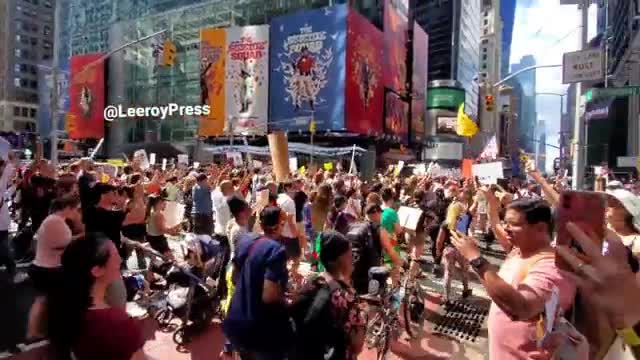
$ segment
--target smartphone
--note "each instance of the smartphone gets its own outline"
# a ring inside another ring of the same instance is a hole
[[[573,238],[567,229],[566,225],[570,222],[574,223],[589,235],[596,239],[598,248],[601,248],[605,233],[605,213],[606,199],[604,193],[598,192],[576,191],[565,191],[560,196],[560,204],[557,210],[556,217],[556,228],[557,232],[556,245],[562,245],[572,247],[578,251],[578,255],[583,261],[588,262],[590,260],[584,253],[577,242]],[[571,270],[571,267],[558,255],[556,255],[556,263],[560,269],[567,270]]]

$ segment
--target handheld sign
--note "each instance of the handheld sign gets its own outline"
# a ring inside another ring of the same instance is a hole
[[[164,171],[166,170],[167,160],[168,159],[164,158],[162,160],[162,170]]]

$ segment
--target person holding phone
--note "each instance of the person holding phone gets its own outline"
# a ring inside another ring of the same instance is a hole
[[[478,276],[492,301],[488,319],[489,345],[489,359],[518,358],[528,359],[539,351],[537,341],[531,334],[536,334],[536,323],[545,310],[545,304],[551,296],[555,287],[559,291],[559,309],[570,309],[575,295],[575,283],[556,266],[554,250],[551,245],[552,215],[551,208],[542,200],[522,199],[508,204],[505,216],[504,236],[506,241],[512,244],[512,249],[499,270],[483,258],[474,239],[455,231],[451,232],[453,244],[469,263]]]

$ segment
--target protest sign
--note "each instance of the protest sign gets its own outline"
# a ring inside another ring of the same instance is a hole
[[[262,162],[257,160],[253,160],[252,163],[254,168],[262,168],[263,164]]]
[[[144,170],[148,169],[150,166],[150,162],[146,152],[143,148],[139,150],[135,151],[133,155],[133,160],[138,163],[141,169]],[[151,154],[154,155],[154,160],[155,158],[155,154]]]
[[[268,139],[269,147],[272,159],[273,168],[277,182],[282,182],[288,179],[289,175],[289,167],[288,161],[289,157],[288,144],[288,140],[284,131],[277,131],[268,135]]]
[[[194,162],[193,164],[193,168],[196,169],[198,169],[200,166],[200,162]]]
[[[164,171],[166,170],[167,160],[168,159],[164,158],[162,160],[162,170]]]
[[[293,158],[289,158],[289,171],[290,173],[294,173],[297,171],[298,167],[298,161],[297,157],[291,157]]]
[[[488,163],[472,164],[472,170],[473,176],[477,176],[480,183],[486,185],[497,184],[497,179],[503,179],[503,171],[502,162],[491,162],[493,163]]]
[[[327,162],[329,163],[324,163],[323,166],[324,170],[328,171],[333,170],[333,163]]]
[[[231,162],[235,167],[240,167],[243,165],[242,154],[239,152],[230,152],[225,156],[227,156],[227,160]]]
[[[155,165],[156,163],[156,155],[155,153],[151,153],[149,156],[149,161],[150,165]]]
[[[417,228],[419,219],[422,214],[422,210],[415,208],[402,206],[398,209],[399,225],[407,229],[415,231]]]
[[[189,157],[188,154],[178,154],[177,156],[177,160],[178,164],[181,164],[188,165],[189,161]]]

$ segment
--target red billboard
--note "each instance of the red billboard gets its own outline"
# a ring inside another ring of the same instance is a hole
[[[385,133],[394,137],[394,140],[398,141],[404,144],[408,144],[408,129],[409,131],[408,115],[409,105],[397,95],[391,92],[387,92],[385,102]]]
[[[411,119],[411,140],[414,144],[423,142],[425,135],[426,113],[426,95],[428,68],[428,43],[429,39],[427,34],[416,21],[413,25],[413,52],[412,75]]]
[[[347,21],[346,84],[345,110],[346,118],[346,129],[357,134],[370,135],[383,133],[383,117],[384,89],[382,81],[383,37],[382,33],[364,17],[353,10],[349,10]]]
[[[407,43],[408,24],[406,0],[385,0],[384,7],[384,18],[383,22],[384,32],[384,50],[385,54],[384,75],[384,86],[400,94],[404,93],[406,89],[407,73],[406,65],[407,51],[406,47]]]
[[[103,115],[105,104],[105,84],[104,61],[96,61],[104,55],[101,53],[90,54],[73,56],[70,61],[71,65],[71,79],[69,88],[70,102],[70,113],[67,119],[72,122],[67,127],[70,139],[99,139],[104,137],[104,115]]]

